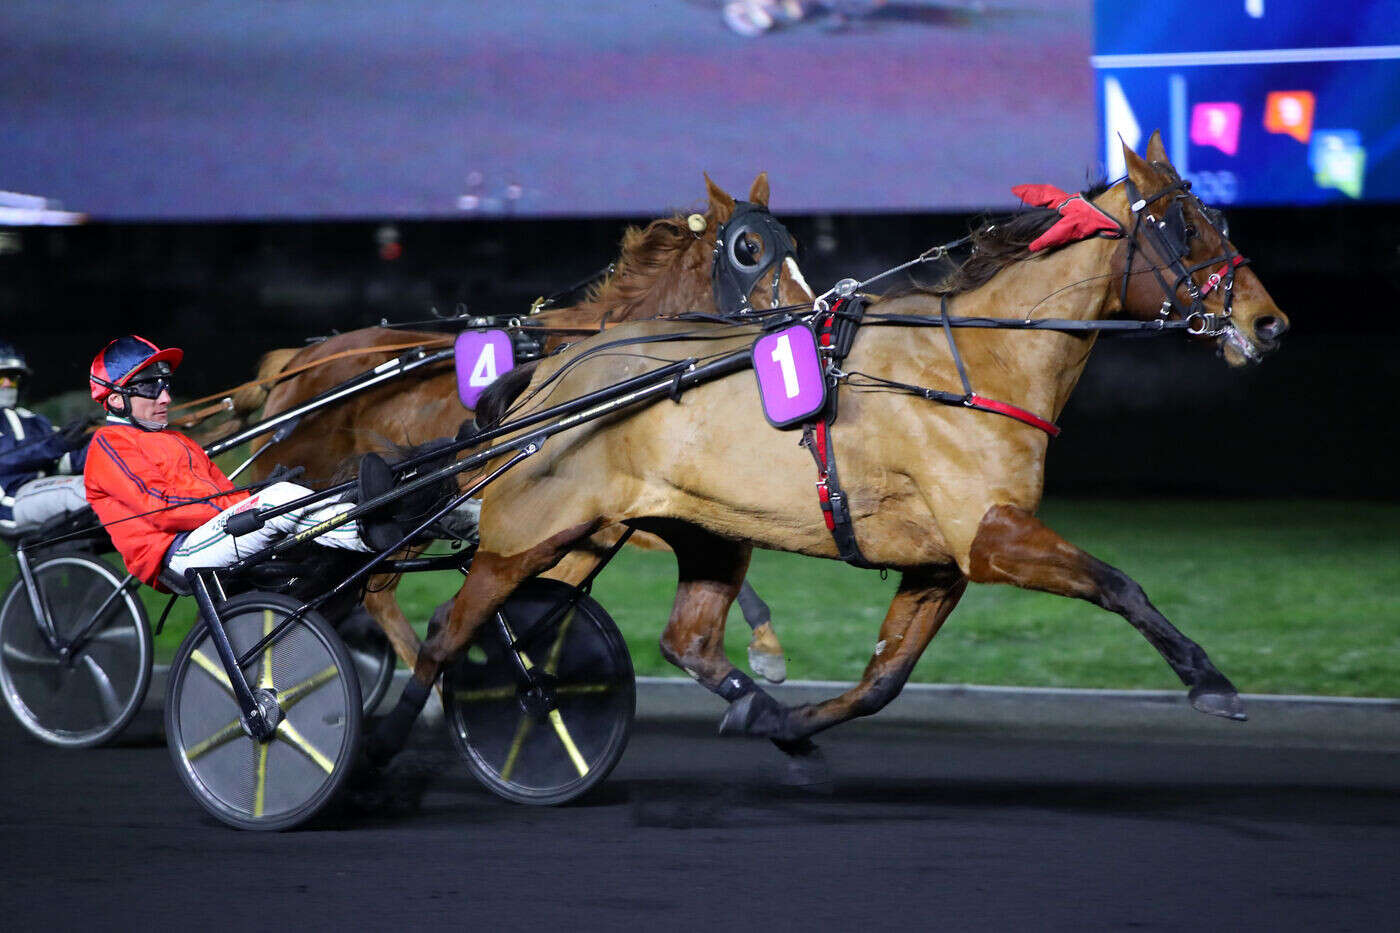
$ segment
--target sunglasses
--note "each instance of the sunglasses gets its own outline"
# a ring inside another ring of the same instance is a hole
[[[150,400],[157,400],[162,393],[169,390],[171,383],[171,379],[164,377],[145,379],[130,383],[128,388],[132,394]]]

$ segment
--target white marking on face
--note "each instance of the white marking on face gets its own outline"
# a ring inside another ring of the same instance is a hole
[[[815,300],[815,294],[805,280],[795,259],[789,256],[784,259],[785,268],[787,269],[791,278],[807,295],[809,299]]]

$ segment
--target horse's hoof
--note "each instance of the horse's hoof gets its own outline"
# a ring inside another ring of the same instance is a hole
[[[1189,693],[1190,702],[1193,708],[1206,714],[1236,721],[1244,721],[1248,719],[1243,703],[1238,694],[1232,691],[1224,692],[1216,690],[1196,688]]]
[[[720,735],[742,735],[760,737],[773,737],[781,734],[785,723],[785,709],[764,692],[756,690],[743,696],[731,703],[720,723],[719,730]]]
[[[751,670],[769,683],[782,683],[786,678],[786,664],[782,647],[770,623],[765,622],[753,630],[751,641],[748,647],[748,659]]]

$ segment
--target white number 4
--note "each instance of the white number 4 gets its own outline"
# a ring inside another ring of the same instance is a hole
[[[497,379],[498,374],[494,344],[486,343],[469,376],[468,384],[473,387],[484,387],[489,385]]]

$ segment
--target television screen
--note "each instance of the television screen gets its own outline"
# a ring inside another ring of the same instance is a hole
[[[1307,204],[1343,200],[1400,200],[1400,0],[1332,0],[1328,3],[1270,0],[1181,0],[1150,4],[1097,0],[1094,57],[1101,150],[1112,175],[1121,171],[1120,137],[1139,148],[1147,133],[1160,126],[1173,162],[1207,201],[1218,204]]]

